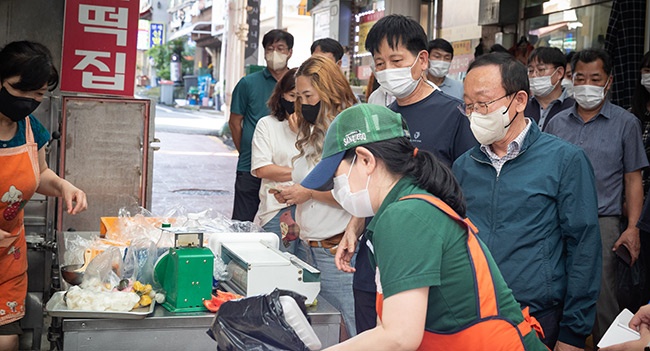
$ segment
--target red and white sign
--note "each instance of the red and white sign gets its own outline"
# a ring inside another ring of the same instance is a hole
[[[66,0],[61,81],[61,91],[129,96],[133,96],[134,89],[139,9],[139,0]]]

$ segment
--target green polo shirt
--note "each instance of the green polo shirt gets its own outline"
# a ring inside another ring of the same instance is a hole
[[[372,245],[371,263],[380,270],[380,281],[385,299],[398,293],[423,287],[429,287],[429,293],[425,329],[429,331],[442,332],[454,331],[465,327],[478,317],[475,281],[466,244],[467,230],[428,202],[416,199],[398,201],[402,197],[412,194],[428,194],[410,177],[404,177],[391,189],[368,227],[366,234]],[[481,242],[491,268],[498,301],[500,315],[517,324],[523,321],[519,306],[503,279],[485,245]],[[530,350],[545,350],[544,345],[531,333],[524,339]]]
[[[267,102],[271,95],[277,82],[268,69],[264,68],[263,70],[247,75],[238,82],[232,94],[232,100],[230,109],[232,113],[243,115],[242,136],[240,146],[240,152],[237,167],[238,171],[250,172],[251,162],[251,145],[253,136],[257,122],[263,117],[269,115],[269,110],[267,106]]]

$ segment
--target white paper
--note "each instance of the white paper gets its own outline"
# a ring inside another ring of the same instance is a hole
[[[629,323],[634,314],[627,309],[624,309],[616,318],[610,326],[597,346],[601,348],[626,342],[640,339],[640,334],[636,331],[630,328],[629,327]]]

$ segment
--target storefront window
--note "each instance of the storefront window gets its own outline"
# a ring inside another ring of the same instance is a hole
[[[612,6],[612,2],[604,2],[598,4],[557,12],[531,18],[525,20],[525,31],[531,42],[535,47],[544,46],[556,47],[567,53],[582,50],[588,48],[604,48],[605,40],[609,18]],[[532,0],[528,2],[536,2]]]

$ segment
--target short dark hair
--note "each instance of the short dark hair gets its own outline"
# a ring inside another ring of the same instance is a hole
[[[529,65],[535,60],[543,64],[552,64],[555,68],[560,67],[564,68],[566,65],[566,58],[560,49],[553,47],[538,47],[531,52],[527,62]]]
[[[341,44],[337,41],[331,38],[322,38],[314,41],[310,49],[312,55],[319,46],[321,51],[327,53],[331,53],[334,57],[337,62],[342,59],[344,53],[344,49]]]
[[[529,83],[527,69],[522,63],[515,59],[512,55],[498,52],[495,52],[480,56],[473,61],[469,66],[467,73],[468,73],[475,68],[484,66],[495,65],[500,68],[502,82],[502,86],[508,95],[521,91],[529,92]]]
[[[572,51],[568,53],[567,52],[566,57],[565,55],[567,65],[570,65],[573,57],[574,57],[576,52],[574,51]]]
[[[295,89],[295,74],[298,68],[292,68],[283,75],[281,79],[277,82],[273,91],[267,103],[271,115],[275,117],[280,121],[285,121],[287,112],[283,106],[280,102],[281,97],[282,98],[283,94]]]
[[[499,44],[495,44],[491,46],[489,50],[490,53],[495,52],[509,53],[508,49],[506,49],[503,45]]]
[[[294,39],[293,35],[283,30],[277,29],[273,29],[265,34],[262,41],[263,49],[270,45],[282,40],[285,41],[289,49],[292,49],[294,44]]]
[[[575,72],[575,69],[578,62],[589,63],[593,62],[599,59],[602,61],[604,71],[608,76],[611,75],[613,66],[611,57],[605,50],[599,49],[586,49],[576,53],[571,60],[571,64],[572,72]]]
[[[431,52],[432,49],[440,49],[446,52],[451,54],[453,59],[454,53],[453,46],[447,40],[440,38],[439,38],[429,41],[428,46],[428,52]]]
[[[386,39],[388,44],[391,49],[395,49],[400,44],[404,45],[413,55],[417,55],[421,51],[427,51],[427,37],[422,26],[416,21],[403,15],[394,14],[384,17],[377,21],[370,30],[366,38],[365,49],[373,55],[377,53],[383,39]]]
[[[0,80],[4,80],[12,77],[19,76],[21,80],[11,86],[21,91],[33,91],[41,89],[46,83],[49,91],[53,91],[57,86],[59,82],[59,75],[57,70],[53,63],[52,55],[49,49],[43,45],[39,43],[27,41],[14,41],[3,47],[0,51]]]

